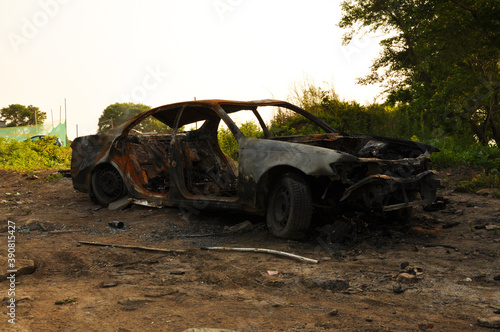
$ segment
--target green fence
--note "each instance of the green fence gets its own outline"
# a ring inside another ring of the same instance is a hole
[[[54,123],[50,123],[40,124],[35,126],[13,127],[8,127],[0,128],[0,136],[7,139],[11,138],[19,141],[26,140],[35,135],[45,135],[56,136],[60,138],[64,147],[67,143],[66,136],[66,123],[52,122]]]

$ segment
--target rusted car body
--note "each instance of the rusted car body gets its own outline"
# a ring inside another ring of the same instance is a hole
[[[439,182],[434,171],[430,169],[429,154],[438,150],[426,144],[391,138],[338,133],[335,129],[304,110],[284,101],[264,100],[247,102],[216,100],[203,100],[164,105],[142,113],[107,133],[75,138],[71,146],[73,150],[71,171],[74,189],[90,194],[91,198],[106,206],[124,197],[129,197],[137,202],[158,206],[177,206],[185,213],[193,213],[205,209],[237,211],[266,215],[269,230],[278,238],[299,238],[309,228],[313,212],[319,210],[331,214],[347,210],[373,212],[407,211],[411,207],[434,202]],[[315,125],[321,133],[312,135],[272,137],[259,111],[263,108],[273,109],[277,107],[299,114]],[[246,137],[231,116],[242,111],[248,111],[255,116],[264,133],[262,138]],[[238,159],[236,163],[221,151],[217,135],[220,123],[225,123],[238,142]],[[151,116],[173,129],[172,134],[140,133],[132,128]],[[203,121],[200,128],[182,133],[178,128]]]

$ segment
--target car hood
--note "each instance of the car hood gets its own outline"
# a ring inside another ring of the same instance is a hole
[[[350,135],[334,133],[280,137],[269,139],[245,138],[240,144],[240,172],[246,176],[252,176],[256,182],[270,169],[277,166],[290,166],[300,170],[305,174],[313,176],[337,176],[336,171],[332,165],[337,163],[378,162],[386,164],[399,163],[403,160],[409,160],[427,158],[431,153],[439,150],[429,145],[405,140],[377,136],[359,135]]]

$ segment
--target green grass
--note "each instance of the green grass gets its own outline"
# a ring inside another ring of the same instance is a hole
[[[496,168],[491,170],[482,172],[476,175],[470,180],[464,180],[459,182],[456,187],[456,191],[461,192],[476,192],[481,189],[486,188],[490,188],[494,189],[492,193],[494,197],[500,198],[500,172]]]
[[[483,146],[477,143],[454,137],[447,137],[443,138],[431,140],[426,142],[440,149],[440,152],[434,153],[430,156],[435,169],[444,169],[460,167],[472,168],[478,171],[474,173],[471,179],[463,180],[453,184],[458,192],[463,192],[474,193],[481,189],[488,188],[493,189],[492,193],[494,197],[500,198],[500,149],[495,146]]]
[[[431,140],[426,142],[440,149],[440,152],[432,154],[431,159],[435,168],[439,169],[443,168],[463,166],[470,167],[479,167],[487,170],[500,169],[500,150],[498,147],[490,146],[488,147],[450,137]]]

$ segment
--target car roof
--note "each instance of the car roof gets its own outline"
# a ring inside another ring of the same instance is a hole
[[[284,101],[269,99],[250,101],[239,101],[215,99],[208,100],[204,100],[183,102],[165,105],[157,107],[148,111],[152,116],[172,127],[174,126],[175,119],[179,110],[184,107],[183,115],[179,125],[180,126],[213,118],[220,118],[217,114],[213,112],[214,108],[222,107],[226,113],[230,113],[245,110],[254,110],[260,106],[281,106],[285,107],[294,106]]]

